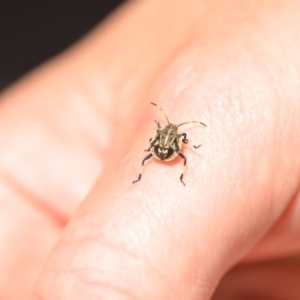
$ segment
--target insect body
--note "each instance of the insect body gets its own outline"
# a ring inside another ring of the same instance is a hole
[[[182,142],[187,144],[189,141],[186,133],[178,133],[178,127],[190,123],[197,123],[202,125],[206,127],[204,123],[197,121],[193,121],[182,123],[178,125],[171,124],[163,110],[155,103],[150,103],[153,105],[158,107],[164,115],[168,123],[164,128],[161,128],[160,124],[156,121],[158,127],[156,132],[150,140],[149,148],[144,151],[152,152],[144,158],[142,162],[142,167],[144,167],[145,161],[153,157],[160,160],[167,161],[171,161],[179,155],[184,161],[184,167],[185,169],[187,159],[180,151],[182,147]],[[132,182],[134,183],[138,182],[141,178],[142,174],[142,170],[139,174],[138,179]],[[180,177],[181,182],[185,185],[183,181],[183,171]],[[195,148],[199,148],[201,145],[196,146],[192,146]]]
[[[180,136],[178,133],[177,128],[176,126],[172,124],[168,124],[165,128],[161,129],[158,129],[157,131],[151,140],[149,149],[155,158],[162,160],[168,161],[172,160],[178,155],[182,145],[182,141]]]

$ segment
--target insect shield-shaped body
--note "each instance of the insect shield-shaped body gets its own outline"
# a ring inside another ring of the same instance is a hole
[[[172,160],[178,156],[180,149],[181,151],[182,143],[181,136],[178,132],[176,125],[169,124],[162,129],[157,129],[156,133],[151,140],[150,150],[154,157],[161,160],[168,161]]]
[[[171,161],[179,155],[184,161],[184,168],[185,168],[187,160],[185,156],[181,152],[182,142],[187,144],[189,141],[186,133],[178,133],[178,128],[183,125],[190,123],[197,123],[202,125],[206,127],[204,123],[197,121],[192,121],[183,123],[176,125],[170,123],[167,116],[164,112],[161,107],[154,103],[150,103],[155,106],[159,108],[164,115],[168,123],[164,128],[161,128],[160,124],[156,121],[158,128],[154,136],[150,139],[150,143],[149,148],[144,151],[152,152],[144,158],[142,162],[142,169],[144,166],[145,161],[153,157],[160,160],[167,161]],[[138,182],[141,178],[143,169],[139,174],[138,179],[132,182],[134,183]],[[183,181],[183,171],[180,177],[181,182],[185,185]],[[199,148],[201,145],[196,146],[192,146],[195,148]]]

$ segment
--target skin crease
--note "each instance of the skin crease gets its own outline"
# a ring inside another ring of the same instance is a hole
[[[297,1],[191,1],[152,1],[129,2],[74,47],[35,71],[2,93],[0,105],[0,193],[1,197],[0,234],[0,299],[29,299],[35,284],[32,299],[108,299],[210,299],[219,281],[223,279],[212,299],[298,299],[299,285],[292,279],[300,273],[298,258],[277,259],[299,253],[300,215],[299,187],[300,144],[299,132],[300,92],[299,26],[300,5]],[[162,114],[149,103],[158,103],[166,111],[171,122],[178,123],[195,119],[204,122],[208,127],[187,126],[182,129],[193,144],[203,144],[198,150],[184,149],[188,166],[185,176],[186,188],[179,181],[182,165],[180,158],[168,163],[148,161],[140,182],[133,186],[149,140],[156,127],[154,119],[164,124]],[[275,284],[282,281],[282,273],[290,285]],[[223,278],[224,274],[237,264],[241,265]]]

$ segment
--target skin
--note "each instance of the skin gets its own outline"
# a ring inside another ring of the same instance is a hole
[[[24,299],[63,300],[100,299],[115,300],[132,299],[155,300],[257,299],[296,300],[300,292],[296,278],[300,276],[299,258],[300,246],[300,202],[299,198],[300,146],[299,130],[300,122],[300,52],[300,1],[189,1],[168,1],[152,0],[127,3],[83,40],[61,55],[42,66],[2,93],[0,105],[0,196],[1,201],[0,228],[0,298],[14,300]],[[197,118],[207,124],[207,128],[193,127],[185,129],[190,142],[203,145],[198,151],[184,150],[189,163],[184,186],[178,180],[182,165],[179,157],[168,163],[154,161],[147,164],[141,181],[133,186],[149,138],[156,129],[157,111],[150,107],[149,102],[159,103],[175,123]],[[238,265],[233,271],[224,277],[227,272]]]

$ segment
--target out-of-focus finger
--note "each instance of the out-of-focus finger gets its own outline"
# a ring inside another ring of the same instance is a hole
[[[162,67],[173,55],[179,38],[185,38],[192,27],[188,20],[189,16],[174,8],[168,15],[174,20],[182,17],[182,23],[174,26],[174,22],[162,22],[168,3],[152,2],[157,8],[156,18],[160,20],[145,37],[140,28],[145,26],[150,21],[141,16],[134,20],[126,17],[128,10],[138,10],[135,4],[128,4],[98,28],[72,48],[39,68],[1,94],[0,111],[0,142],[1,146],[0,169],[1,225],[1,247],[0,298],[13,300],[27,298],[42,262],[47,255],[68,219],[90,189],[97,176],[103,171],[107,157],[118,141],[126,140],[125,136],[113,136],[117,128],[125,125],[129,128],[134,126],[141,110],[146,103],[140,101],[140,96]],[[139,3],[145,12],[153,4]],[[168,35],[173,29],[175,34]]]
[[[272,261],[272,260],[263,262],[239,266],[235,268],[226,275],[221,282],[212,299],[213,300],[250,300],[254,299],[258,300],[269,299],[277,299],[296,300],[299,298],[300,290],[299,284],[300,272],[300,257],[297,256]]]

